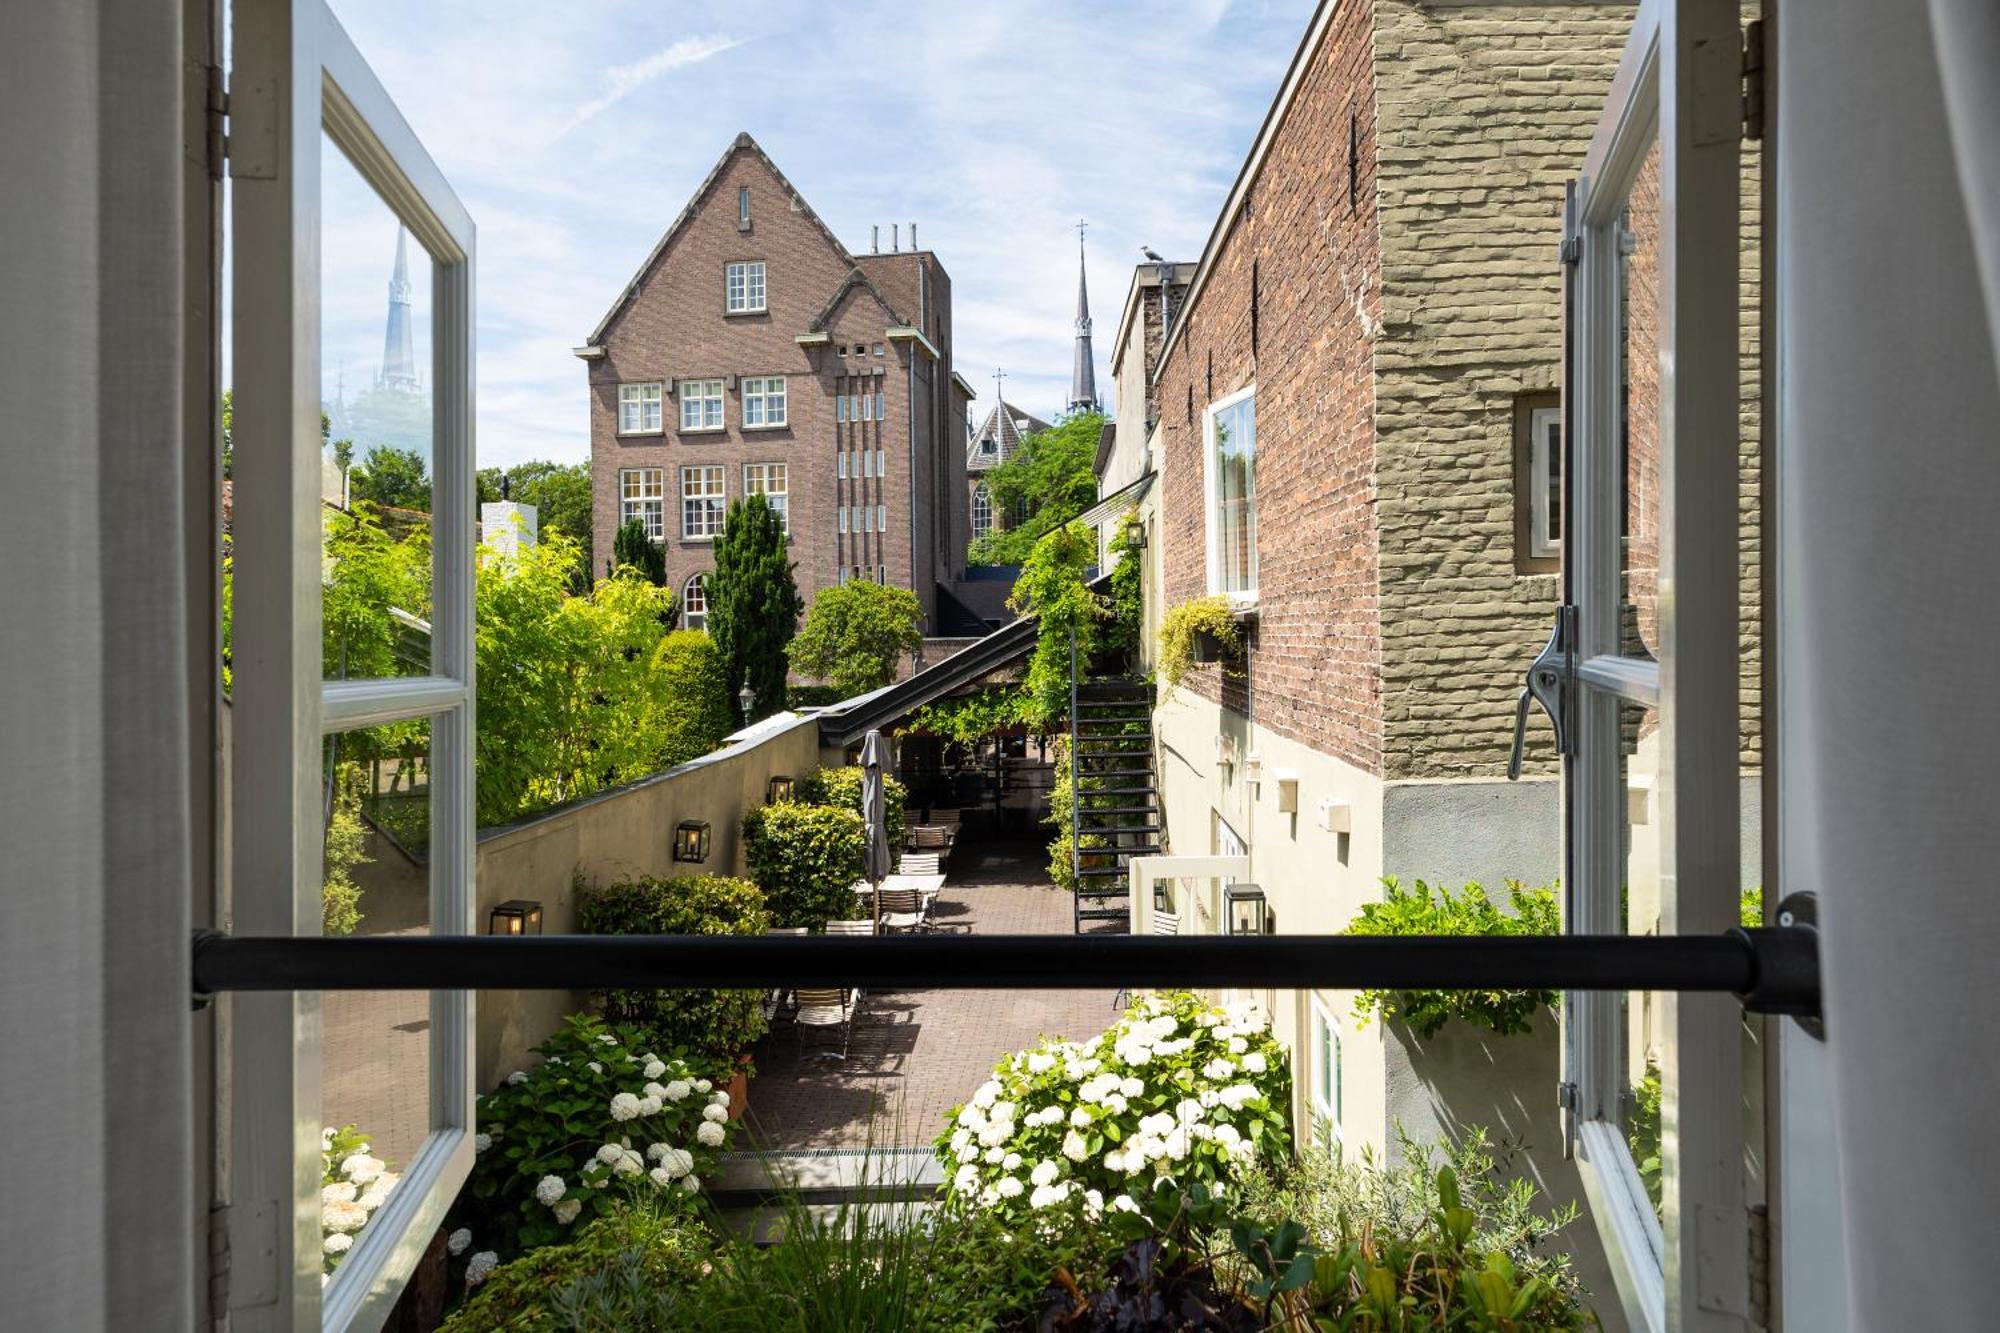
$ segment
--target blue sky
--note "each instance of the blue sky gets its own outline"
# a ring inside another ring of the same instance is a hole
[[[1040,0],[918,4],[656,3],[596,0],[589,5],[331,0],[335,11],[463,199],[478,226],[479,449],[482,464],[588,457],[584,364],[571,356],[737,131],[749,130],[852,251],[867,249],[871,224],[915,223],[954,278],[957,367],[990,404],[993,367],[1006,367],[1008,399],[1046,417],[1062,407],[1069,378],[1078,216],[1087,218],[1100,393],[1110,398],[1109,343],[1141,244],[1178,259],[1195,259],[1312,11],[1311,0],[1193,0],[1179,5]],[[381,357],[383,298],[394,246],[393,223],[351,215],[327,220],[324,349],[329,372],[343,365],[349,392],[368,383]],[[424,276],[412,265],[422,307]]]

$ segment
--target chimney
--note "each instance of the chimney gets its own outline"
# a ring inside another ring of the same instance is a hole
[[[871,253],[879,253],[879,224],[871,225]]]
[[[900,224],[892,224],[892,251],[900,252]]]
[[[913,220],[910,227],[912,246],[913,252],[919,248],[917,240],[917,225]]]

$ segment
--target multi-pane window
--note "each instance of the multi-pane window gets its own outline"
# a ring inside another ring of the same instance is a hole
[[[682,380],[678,386],[681,430],[686,431],[721,429],[724,424],[724,387],[722,379]]]
[[[836,422],[841,423],[848,422],[849,399],[847,395],[840,394],[835,396],[836,412]]]
[[[739,228],[747,228],[751,221],[750,208],[750,193],[747,186],[741,186],[738,194],[739,216]]]
[[[875,402],[874,411],[877,421],[886,421],[885,398],[885,392],[877,391],[874,396]]]
[[[873,351],[874,356],[882,358],[885,354],[884,344],[878,342],[874,344]]]
[[[726,267],[726,310],[731,313],[764,311],[766,307],[766,267],[763,261],[730,262]]]
[[[1339,1159],[1343,1147],[1341,1043],[1337,1027],[1325,1003],[1316,994],[1312,1000],[1312,1115],[1314,1135],[1322,1149]]]
[[[655,433],[662,430],[663,386],[660,382],[620,384],[618,390],[618,430],[620,434]]]
[[[844,535],[850,533],[851,508],[843,506],[838,509],[838,532]]]
[[[766,377],[746,377],[742,382],[743,427],[773,427],[787,424],[786,379],[782,376]]]
[[[857,531],[865,533],[871,533],[875,531],[874,517],[876,509],[872,506],[858,506],[857,512],[858,522]]]
[[[874,466],[875,460],[875,451],[864,450],[860,455],[861,475],[864,479],[872,478],[876,475]]]
[[[637,520],[644,526],[647,536],[653,541],[665,541],[663,468],[634,468],[620,470],[620,525]]]
[[[706,630],[706,606],[705,573],[697,573],[689,578],[684,585],[681,602],[683,627],[690,630]]]
[[[858,396],[858,405],[857,420],[867,421],[873,419],[873,395],[863,393]]]
[[[994,526],[994,513],[990,495],[983,483],[975,487],[972,498],[971,511],[972,535],[976,538],[990,535]]]
[[[684,539],[711,539],[722,531],[726,506],[724,468],[718,465],[681,467],[682,511],[682,535]]]
[[[1250,387],[1217,402],[1206,411],[1205,471],[1208,583],[1210,592],[1246,599],[1254,598],[1258,587],[1255,512],[1255,389]]]
[[[838,479],[847,480],[849,475],[848,456],[846,452],[841,452],[838,456]]]
[[[876,454],[875,469],[877,477],[886,477],[886,451],[877,449]]]
[[[1530,554],[1535,557],[1557,557],[1560,553],[1562,534],[1562,441],[1560,408],[1555,406],[1533,408],[1529,414],[1530,489],[1529,493],[1530,519],[1529,538]]]
[[[876,523],[877,531],[887,532],[886,504],[876,506]]]
[[[788,464],[779,463],[753,463],[744,465],[744,495],[762,494],[773,511],[778,515],[782,527],[788,534]]]

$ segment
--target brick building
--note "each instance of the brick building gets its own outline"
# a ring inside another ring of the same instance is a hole
[[[951,280],[934,253],[896,243],[890,252],[850,253],[749,134],[739,134],[576,354],[588,364],[595,551],[601,571],[620,523],[638,518],[665,547],[668,576],[691,626],[702,624],[703,582],[728,503],[762,491],[785,513],[802,597],[857,576],[911,588],[934,622],[940,584],[961,577],[969,529],[964,446],[970,388],[953,370]]]
[[[1007,513],[995,504],[986,488],[985,476],[1014,454],[1024,436],[1050,428],[1050,424],[1014,404],[996,398],[996,406],[989,411],[968,440],[965,449],[966,485],[970,540],[976,540],[993,532],[1006,530],[1025,518],[1025,513]]]

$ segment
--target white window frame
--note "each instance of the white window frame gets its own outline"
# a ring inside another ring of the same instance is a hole
[[[877,531],[887,533],[887,527],[886,504],[877,504],[876,512]]]
[[[680,466],[681,520],[681,540],[712,542],[723,530],[727,509],[726,468],[718,463]],[[699,482],[699,489],[690,492],[690,482]]]
[[[323,0],[237,4],[231,13],[234,87],[232,133],[243,150],[232,174],[233,385],[238,423],[247,435],[280,447],[242,451],[236,463],[231,859],[233,931],[246,936],[319,936],[323,912],[322,741],[329,734],[424,717],[431,723],[430,925],[434,935],[474,933],[473,805],[474,225],[450,186]],[[431,675],[385,680],[322,680],[320,173],[324,131],[432,260],[433,532]],[[230,1183],[231,1325],[239,1333],[380,1328],[472,1167],[474,995],[463,991],[430,993],[430,1133],[331,1281],[322,1288],[320,1243],[321,997],[312,991],[238,995],[218,1009],[228,1023],[227,1124]]]
[[[1203,411],[1204,524],[1207,590],[1212,595],[1222,595],[1238,606],[1256,606],[1258,583],[1258,544],[1255,519],[1256,505],[1256,483],[1255,446],[1253,441],[1249,519],[1252,537],[1249,553],[1248,587],[1243,589],[1224,589],[1221,538],[1218,508],[1220,480],[1217,454],[1216,421],[1220,415],[1250,400],[1254,419],[1256,386],[1252,384],[1212,402]]]
[[[838,511],[838,530],[841,535],[847,535],[850,531],[850,506],[841,506]]]
[[[789,536],[788,479],[788,463],[780,462],[744,463],[742,495],[746,498],[753,494],[763,494],[780,519],[781,529]]]
[[[975,485],[971,507],[971,525],[973,538],[980,538],[993,533],[995,513],[990,494],[983,480]]]
[[[1530,463],[1530,540],[1530,555],[1537,558],[1552,558],[1561,555],[1561,540],[1554,528],[1560,517],[1560,509],[1551,507],[1551,473],[1560,465],[1562,445],[1561,407],[1551,405],[1529,409],[1528,450]]]
[[[875,394],[875,416],[878,421],[886,421],[886,393],[879,390]]]
[[[875,475],[874,465],[875,461],[875,451],[863,449],[860,457],[861,467],[860,479],[872,479]]]
[[[679,380],[676,388],[680,417],[680,432],[684,434],[723,431],[726,427],[724,404],[724,381],[720,378]],[[694,421],[690,424],[690,409],[693,409]]]
[[[838,479],[844,481],[848,479],[848,453],[843,450],[837,454]]]
[[[706,632],[706,583],[707,571],[698,571],[684,581],[681,591],[681,622],[684,629]],[[700,604],[699,610],[693,609],[697,599]]]
[[[1657,796],[1650,818],[1658,850],[1663,934],[1717,935],[1738,923],[1740,870],[1737,528],[1740,113],[1738,12],[1733,0],[1644,0],[1565,215],[1578,260],[1568,279],[1571,361],[1565,368],[1568,511],[1564,545],[1564,600],[1574,608],[1580,694],[1573,706],[1574,752],[1565,763],[1565,929],[1578,934],[1621,932],[1629,801],[1622,757],[1621,706],[1635,704],[1659,709]],[[1564,1079],[1575,1091],[1565,1124],[1629,1326],[1647,1333],[1741,1333],[1749,1308],[1739,1005],[1728,995],[1662,993],[1653,997],[1662,1085],[1664,1228],[1634,1167],[1621,1124],[1631,1077],[1622,994],[1580,991],[1563,997]],[[1660,660],[1621,656],[1623,581],[1625,208],[1631,185],[1656,138],[1660,148],[1659,278]]]
[[[886,466],[886,450],[879,448],[876,452],[876,477],[885,479],[887,475]]]
[[[619,383],[618,388],[618,411],[617,434],[621,436],[663,434],[664,383],[660,381]]]
[[[836,423],[845,424],[848,420],[848,397],[843,393],[837,393],[835,397],[836,411]]]
[[[619,474],[620,498],[620,526],[635,519],[645,525],[647,537],[663,543],[666,538],[664,519],[664,468],[658,467],[621,468]]]
[[[859,524],[856,531],[866,534],[871,534],[875,531],[874,522],[875,508],[870,505],[863,505],[859,507]]]
[[[761,313],[767,309],[767,273],[765,261],[729,261],[725,267],[725,313],[735,314]]]
[[[738,219],[739,226],[747,226],[751,221],[750,194],[749,187],[745,186],[739,186],[738,197],[739,212]]]
[[[1319,993],[1315,992],[1310,997],[1311,1029],[1309,1098],[1315,1138],[1323,1125],[1327,1136],[1320,1144],[1338,1160],[1344,1157],[1344,1127],[1342,1121],[1344,1095],[1341,1034],[1332,1009]]]
[[[873,420],[873,396],[866,392],[858,394],[857,414],[856,419],[864,422]]]
[[[875,581],[878,585],[887,586],[886,569],[886,565],[878,564],[875,568]]]
[[[744,429],[777,429],[788,425],[786,377],[782,376],[745,377],[742,382],[742,424]]]

